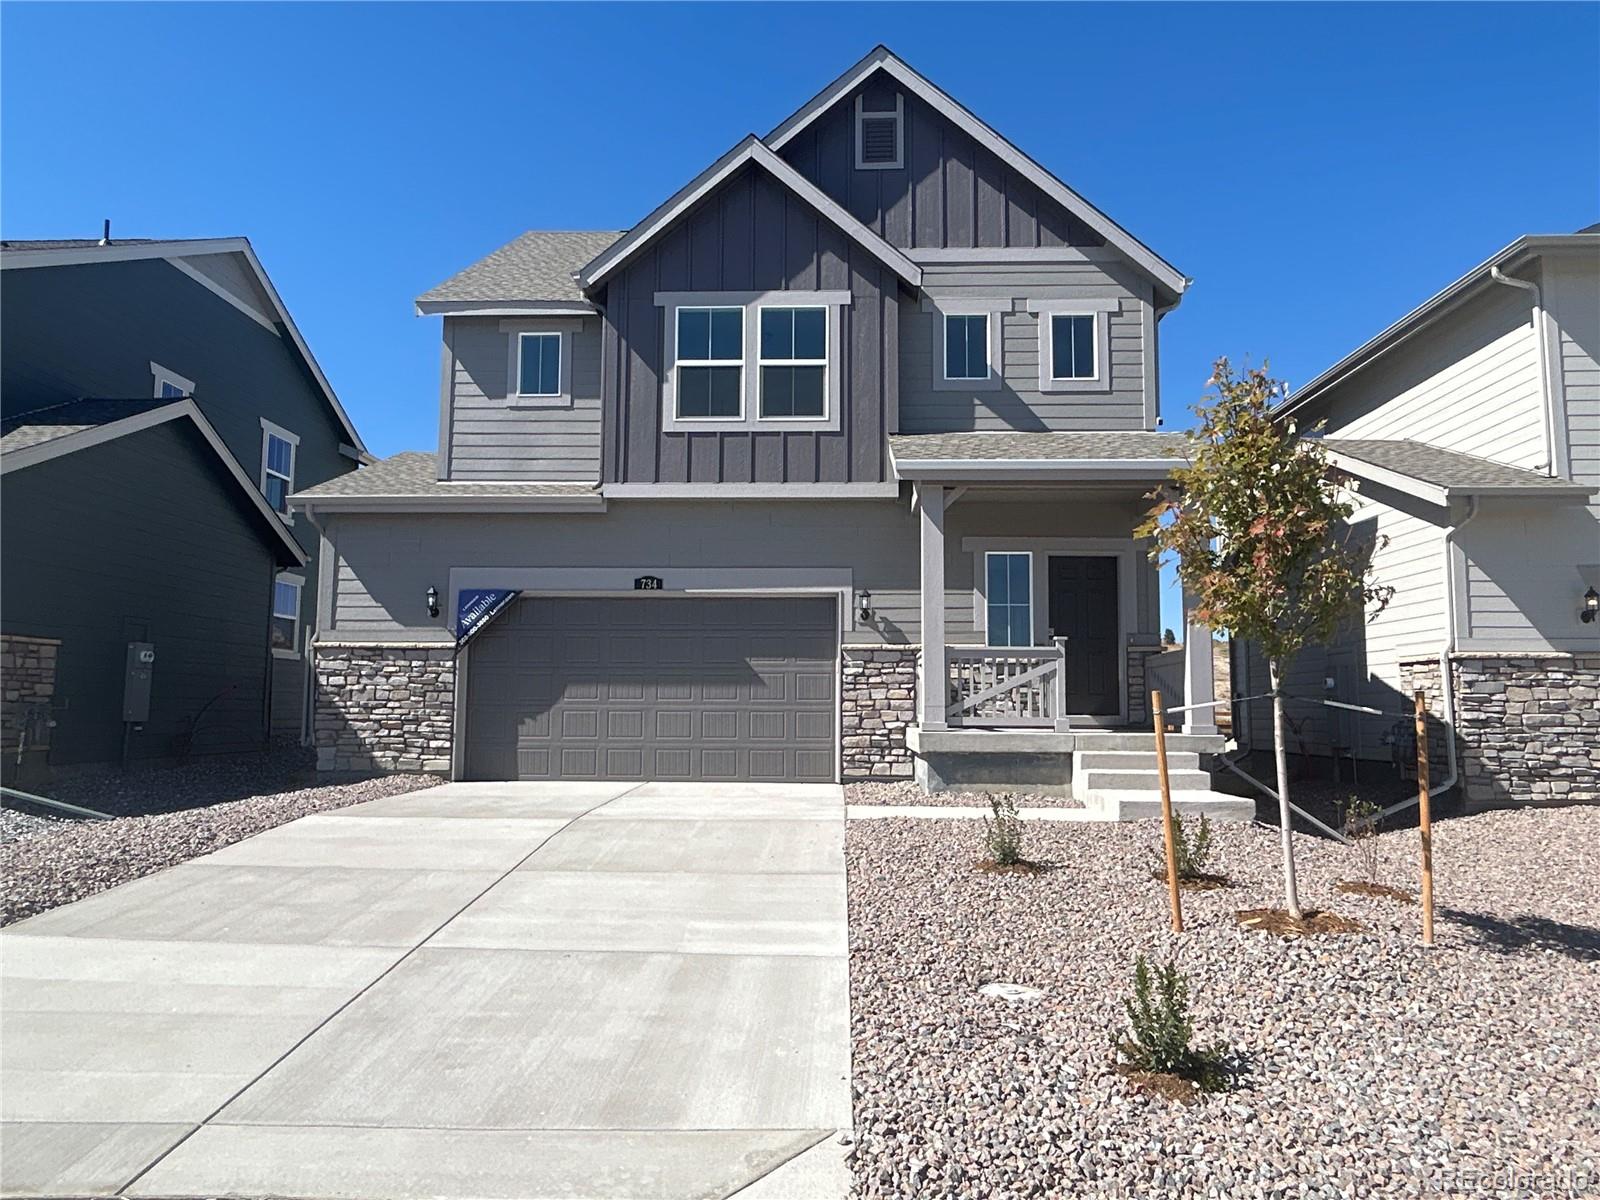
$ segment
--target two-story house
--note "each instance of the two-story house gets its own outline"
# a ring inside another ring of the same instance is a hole
[[[1460,786],[1467,804],[1600,800],[1600,226],[1576,234],[1519,237],[1287,397],[1278,412],[1307,431],[1320,429],[1334,465],[1359,481],[1351,527],[1372,547],[1371,576],[1394,591],[1383,611],[1294,662],[1285,689],[1298,696],[1299,741],[1309,753],[1357,761],[1407,759],[1412,692],[1422,689],[1440,722],[1435,786]],[[1270,747],[1269,715],[1258,704],[1235,717],[1245,749]],[[1237,646],[1233,688],[1241,695],[1264,690],[1261,659]],[[1374,713],[1303,703],[1307,697],[1378,710]]]
[[[261,749],[273,738],[300,743],[308,733],[307,637],[317,583],[316,530],[287,505],[291,491],[341,476],[369,455],[247,240],[117,240],[105,239],[3,242],[4,351],[0,358],[0,469],[4,523],[0,549],[0,639],[6,667],[5,738],[9,758],[20,742],[55,766]]]
[[[749,135],[626,232],[528,232],[418,298],[418,313],[444,319],[439,453],[405,453],[294,497],[325,535],[318,621],[316,742],[325,768],[420,766],[472,779],[832,780],[918,777],[930,787],[997,780],[1065,788],[1074,752],[1129,753],[1110,731],[1147,722],[1142,660],[1161,649],[1157,574],[1132,532],[1149,506],[1144,496],[1181,456],[1183,437],[1159,432],[1158,331],[1190,283],[1180,271],[886,49],[876,48],[763,138]],[[1209,711],[1191,713],[1189,755],[1219,749]],[[1210,659],[1189,666],[1193,692],[1210,695]]]

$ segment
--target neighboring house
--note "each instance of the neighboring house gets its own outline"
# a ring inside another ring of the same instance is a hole
[[[0,632],[7,671],[5,744],[48,745],[51,765],[261,749],[270,738],[304,740],[308,694],[305,649],[317,580],[316,531],[287,507],[289,492],[351,472],[365,455],[362,443],[245,238],[164,241],[7,241],[0,245],[4,305],[0,387],[0,453],[4,514]],[[132,642],[154,646],[148,719],[126,723],[122,707]]]
[[[1371,545],[1373,579],[1394,591],[1385,609],[1324,648],[1299,656],[1285,685],[1292,694],[1405,713],[1417,688],[1455,728],[1454,756],[1432,776],[1435,785],[1458,776],[1467,802],[1600,800],[1600,509],[1600,227],[1576,234],[1519,238],[1287,398],[1278,411],[1307,431],[1321,426],[1333,463],[1355,480],[1353,530]],[[1290,706],[1309,752],[1385,761],[1410,738],[1409,720],[1301,704]],[[1255,654],[1235,665],[1235,694],[1263,691],[1265,670]],[[1250,709],[1244,739],[1259,750],[1270,746],[1270,716],[1259,703]]]
[[[1145,749],[1095,731],[1148,726],[1142,660],[1161,649],[1157,574],[1132,532],[1148,508],[1144,495],[1181,457],[1183,437],[1158,432],[1158,328],[1190,283],[1182,273],[888,51],[879,47],[764,137],[747,136],[627,232],[528,232],[419,298],[418,313],[444,318],[439,454],[406,453],[294,497],[326,532],[318,624],[316,738],[323,767],[422,767],[468,778],[921,779],[930,785],[1004,778],[1064,788],[1075,751]],[[1221,748],[1207,711],[1190,714],[1193,754]],[[1189,690],[1209,697],[1210,656],[1199,656]]]

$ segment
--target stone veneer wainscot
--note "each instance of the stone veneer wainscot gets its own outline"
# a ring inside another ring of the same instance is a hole
[[[1600,800],[1600,655],[1546,654],[1524,656],[1460,653],[1452,656],[1452,683],[1455,694],[1461,783],[1467,804],[1478,807],[1496,803],[1557,803]],[[1423,689],[1431,713],[1441,712],[1439,662],[1432,659],[1401,662],[1402,676],[1408,692]],[[1430,755],[1442,763],[1442,734],[1430,732]]]
[[[0,671],[3,675],[4,702],[0,712],[0,747],[14,754],[31,710],[36,717],[29,735],[36,750],[49,744],[49,709],[54,700],[58,658],[61,642],[57,639],[0,633]]]
[[[314,731],[318,771],[421,771],[449,773],[453,741],[455,668],[453,647],[434,643],[376,644],[324,643],[315,646],[316,692]]]
[[[910,780],[914,770],[913,756],[906,744],[906,729],[915,722],[916,681],[920,648],[915,646],[844,645],[842,652],[841,689],[842,739],[842,776],[844,780]]]

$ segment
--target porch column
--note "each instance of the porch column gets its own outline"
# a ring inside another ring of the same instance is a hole
[[[945,489],[941,484],[913,484],[918,504],[921,560],[920,614],[922,649],[922,673],[917,698],[918,724],[923,731],[946,729],[947,673],[945,639]]]
[[[1184,651],[1185,706],[1215,700],[1213,649],[1211,630],[1193,618],[1194,598],[1189,589],[1184,589],[1182,599],[1185,620]],[[1216,734],[1216,708],[1188,709],[1184,714],[1182,729],[1184,733],[1201,734]]]

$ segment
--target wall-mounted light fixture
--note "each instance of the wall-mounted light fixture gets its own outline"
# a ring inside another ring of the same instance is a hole
[[[1594,623],[1600,614],[1600,593],[1591,585],[1583,596],[1583,606],[1580,612],[1580,619],[1585,623]]]
[[[440,615],[439,598],[438,590],[431,585],[427,590],[426,595],[426,602],[428,614],[430,618],[436,618]]]
[[[865,622],[871,622],[875,615],[871,602],[872,598],[870,590],[863,588],[858,593],[857,597],[858,609],[857,614],[860,621]]]

